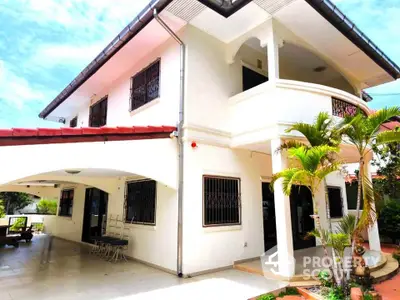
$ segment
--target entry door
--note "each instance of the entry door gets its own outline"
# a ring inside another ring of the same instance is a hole
[[[290,198],[291,206],[292,231],[293,237],[293,245],[295,250],[307,248],[316,246],[314,238],[305,239],[307,233],[311,231],[315,228],[314,223],[314,219],[309,216],[313,215],[313,206],[311,194],[307,188],[303,186],[293,186]]]
[[[87,188],[86,190],[85,201],[84,214],[82,236],[82,241],[92,243],[94,237],[98,237],[105,234],[106,228],[107,216],[108,194],[101,190],[94,188]]]
[[[262,191],[263,213],[263,219],[264,237],[264,241],[265,251],[266,251],[277,245],[276,226],[275,210],[274,199],[274,195],[270,188],[270,183],[262,182]]]

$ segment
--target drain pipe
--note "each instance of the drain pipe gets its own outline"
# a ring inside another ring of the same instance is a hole
[[[183,172],[184,174],[183,165],[184,153],[183,134],[184,112],[185,86],[185,64],[186,46],[184,43],[176,34],[159,16],[155,8],[153,13],[154,17],[158,22],[168,33],[180,46],[180,100],[179,111],[178,132],[177,134],[179,147],[178,154],[178,181],[178,212],[177,235],[177,273],[178,277],[182,277],[183,251],[182,247],[183,243],[183,229],[182,225],[183,221]]]

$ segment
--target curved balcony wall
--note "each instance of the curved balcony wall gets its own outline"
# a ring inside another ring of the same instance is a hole
[[[359,108],[367,114],[369,113],[369,109],[363,100],[347,92],[322,85],[304,82],[289,80],[279,79],[274,82],[267,82],[230,98],[231,133],[233,138],[247,135],[249,139],[256,132],[264,132],[264,136],[268,139],[265,135],[266,130],[270,131],[278,125],[288,125],[297,122],[303,122],[312,123],[319,112],[325,111],[334,116],[341,117],[345,113],[354,113]],[[251,141],[247,139],[246,143]]]

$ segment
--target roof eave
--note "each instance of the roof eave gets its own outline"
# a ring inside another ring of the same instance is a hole
[[[352,22],[329,0],[304,0],[309,4],[322,16],[353,43],[357,46],[376,63],[396,80],[396,79],[400,78],[400,68],[373,43],[356,25]]]
[[[173,0],[151,0],[151,2],[139,13],[137,17],[126,26],[106,47],[79,75],[53,100],[47,105],[39,115],[39,117],[44,119],[70,96],[85,82],[93,75],[110,59],[147,25],[149,23],[154,19],[153,10],[156,9],[160,12],[166,8]]]

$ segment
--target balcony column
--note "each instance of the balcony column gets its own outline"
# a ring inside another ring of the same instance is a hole
[[[368,230],[368,237],[370,249],[376,251],[381,251],[380,239],[379,234],[378,224],[376,221]],[[365,171],[370,181],[372,182],[371,166],[370,161],[371,160],[367,160],[364,165]],[[375,203],[373,203],[372,208],[375,209]]]
[[[267,49],[268,73],[268,77],[269,81],[274,82],[278,79],[279,79],[279,49],[282,45],[282,42],[278,37],[275,31],[274,30],[273,21],[271,21],[271,23],[268,34],[267,39]]]
[[[290,198],[283,193],[282,184],[282,180],[280,179],[274,184],[274,199],[275,205],[276,225],[277,243],[278,261],[279,275],[286,277],[292,277],[295,272],[295,267],[293,259],[294,255],[292,231],[292,226],[290,202]],[[281,145],[281,139],[273,139],[271,142],[272,168],[273,175],[274,174],[283,170],[287,167],[287,159],[281,153],[276,151]]]

